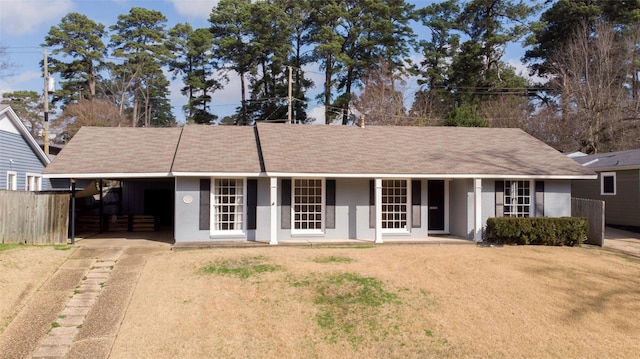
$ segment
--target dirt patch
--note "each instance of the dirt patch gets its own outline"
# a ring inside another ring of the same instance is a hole
[[[44,247],[26,246],[20,246],[14,248],[0,251],[0,335],[17,314],[32,294],[42,286],[45,282],[69,256],[75,250],[71,249],[63,250],[57,247],[48,246]]]
[[[484,248],[472,246],[383,245],[370,248],[307,248],[303,247],[229,248],[160,253],[149,258],[128,309],[111,353],[111,358],[286,357],[331,358],[356,357],[504,357],[633,357],[640,348],[640,285],[640,263],[637,259],[597,249],[556,247],[520,247]],[[274,270],[255,270],[251,268],[270,268]]]

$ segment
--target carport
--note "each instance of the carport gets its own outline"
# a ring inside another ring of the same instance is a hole
[[[175,180],[171,170],[175,153],[181,133],[181,128],[141,128],[136,131],[123,128],[103,128],[83,127],[47,168],[43,172],[43,177],[68,179],[72,184],[71,192],[72,210],[69,231],[73,239],[75,234],[106,233],[165,232],[173,234],[174,218]]]
[[[75,225],[74,234],[84,234],[114,232],[136,232],[173,231],[174,187],[174,181],[170,178],[160,178],[140,179],[130,178],[128,179],[101,179],[93,180],[83,185],[83,189],[74,193],[75,203],[74,217],[72,221]]]

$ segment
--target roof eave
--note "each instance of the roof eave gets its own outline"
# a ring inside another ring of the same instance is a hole
[[[636,165],[618,166],[610,166],[606,167],[592,168],[588,166],[585,166],[585,168],[588,168],[593,171],[598,172],[610,171],[631,170],[640,170],[640,164],[634,164]]]
[[[263,177],[267,174],[260,172],[181,172],[177,171],[171,173],[172,176],[177,177]]]
[[[411,174],[377,173],[306,173],[284,172],[272,172],[268,171],[264,174],[269,177],[316,177],[339,178],[413,178],[436,179],[467,179],[471,178],[488,179],[538,179],[561,180],[597,179],[597,174],[569,174],[547,175],[513,174],[514,175],[494,174],[419,174],[415,173]]]
[[[44,173],[43,176],[44,178],[57,179],[68,179],[72,178],[77,179],[84,179],[107,178],[171,178],[174,176],[170,173],[166,172],[151,172],[147,173],[50,173],[52,174]]]

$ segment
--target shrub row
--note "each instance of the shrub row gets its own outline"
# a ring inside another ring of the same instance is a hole
[[[516,244],[523,245],[527,244],[536,245],[548,245],[555,246],[562,245],[571,246],[580,245],[586,238],[588,230],[588,221],[586,218],[574,217],[550,218],[548,217],[501,217],[497,218],[489,218],[487,221],[485,240],[489,243],[504,244]]]

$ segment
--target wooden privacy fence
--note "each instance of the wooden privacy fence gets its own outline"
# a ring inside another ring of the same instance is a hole
[[[573,217],[584,217],[588,218],[589,226],[589,231],[587,237],[587,243],[600,246],[602,247],[604,243],[605,223],[605,202],[601,200],[596,200],[580,198],[571,198],[571,212]]]
[[[33,192],[11,191],[0,191],[0,243],[19,243],[40,245],[49,244],[66,244],[68,236],[69,210],[69,194],[49,194]]]

